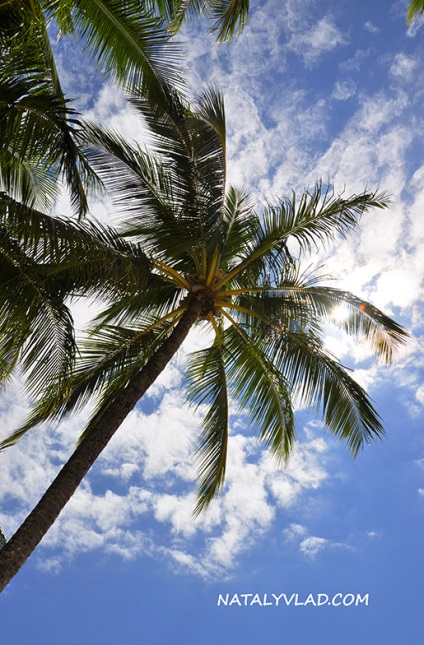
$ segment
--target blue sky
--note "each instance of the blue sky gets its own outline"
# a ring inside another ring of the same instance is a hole
[[[256,200],[287,195],[313,185],[318,177],[349,194],[379,187],[393,195],[389,211],[368,212],[355,235],[330,247],[326,256],[310,259],[337,278],[337,284],[372,302],[412,330],[412,340],[389,369],[378,364],[339,333],[329,328],[327,343],[369,391],[386,424],[387,438],[367,448],[353,462],[345,447],[326,435],[312,410],[297,411],[299,444],[288,467],[282,471],[262,449],[242,413],[233,413],[227,481],[221,498],[195,523],[189,518],[195,502],[194,442],[202,411],[187,410],[180,389],[184,354],[202,343],[201,336],[191,336],[174,364],[160,377],[141,406],[130,416],[41,545],[0,598],[1,645],[117,643],[167,645],[286,643],[300,645],[376,643],[422,645],[422,608],[424,600],[422,535],[424,506],[423,377],[423,324],[424,206],[423,25],[405,28],[406,2],[252,1],[249,25],[238,41],[218,47],[194,24],[187,29],[190,86],[194,95],[207,82],[217,84],[225,94],[228,134],[229,182],[247,188]],[[69,454],[84,423],[84,413],[55,428],[31,432],[20,444],[0,455],[0,525],[9,537],[32,507]],[[143,130],[125,101],[108,80],[103,85],[71,43],[61,42],[57,52],[67,91],[85,115],[122,131],[128,138],[142,138]],[[350,606],[264,604],[217,606],[218,595],[257,595],[260,601],[285,594],[303,603],[310,595],[327,594],[330,599],[369,595],[368,605]],[[16,382],[0,398],[0,429],[4,436],[17,425],[29,403]],[[92,213],[106,221],[117,221],[105,196],[92,203]],[[74,310],[80,327],[89,316],[85,306],[77,303]],[[58,212],[67,212],[65,198],[57,206]]]

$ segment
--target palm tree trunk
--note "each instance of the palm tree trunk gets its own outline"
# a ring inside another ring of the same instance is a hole
[[[13,536],[0,551],[0,593],[16,574],[50,528],[83,479],[86,474],[108,443],[116,431],[132,409],[169,362],[181,345],[200,312],[200,304],[194,300],[171,334],[145,365],[138,376],[116,399],[108,409],[107,413],[84,439],[61,470],[42,498]]]

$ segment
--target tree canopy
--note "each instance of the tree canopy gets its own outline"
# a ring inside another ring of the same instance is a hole
[[[325,347],[325,323],[332,321],[357,339],[367,341],[372,351],[388,363],[407,335],[404,329],[374,306],[345,291],[325,285],[324,277],[303,271],[301,259],[354,229],[363,213],[371,207],[386,208],[386,196],[366,191],[344,199],[319,185],[297,197],[274,201],[256,211],[246,193],[226,184],[226,131],[223,98],[215,88],[208,88],[191,106],[174,89],[158,92],[153,88],[149,94],[133,94],[131,101],[153,133],[157,151],[152,154],[135,143],[131,145],[114,132],[86,125],[86,154],[103,183],[122,222],[119,231],[94,222],[73,222],[50,217],[9,199],[9,213],[3,224],[22,252],[41,267],[59,295],[91,295],[105,303],[77,350],[62,344],[71,367],[67,370],[45,369],[51,362],[39,350],[41,340],[36,333],[25,349],[35,407],[26,423],[1,444],[4,449],[37,424],[59,420],[95,399],[95,409],[82,435],[77,449],[27,520],[0,553],[4,585],[10,575],[10,554],[22,553],[23,562],[44,534],[114,433],[170,360],[195,324],[210,326],[213,338],[203,349],[189,356],[184,390],[189,401],[205,409],[198,446],[199,487],[196,513],[206,508],[224,483],[231,403],[232,399],[248,412],[251,425],[258,428],[260,439],[280,461],[288,460],[295,442],[294,399],[317,407],[328,430],[345,442],[354,455],[367,443],[384,435],[383,425],[366,392]],[[347,309],[347,318],[338,321],[333,312],[342,303]]]
[[[358,340],[367,342],[372,352],[388,364],[408,333],[379,309],[352,294],[326,284],[326,276],[305,269],[304,261],[355,229],[367,209],[388,207],[387,195],[367,190],[346,198],[318,182],[311,190],[255,207],[246,191],[227,184],[226,127],[223,97],[216,88],[209,87],[190,104],[165,76],[169,71],[156,56],[158,41],[162,47],[162,28],[153,9],[172,10],[173,2],[159,2],[149,7],[148,16],[161,34],[144,53],[147,67],[140,83],[134,83],[131,69],[120,71],[87,18],[101,7],[134,6],[141,3],[93,2],[31,2],[25,5],[26,48],[34,44],[33,67],[18,66],[15,43],[3,63],[1,124],[6,142],[1,151],[2,190],[0,194],[1,269],[5,277],[0,292],[0,372],[5,381],[19,361],[26,372],[35,407],[26,422],[0,445],[6,449],[36,425],[59,421],[94,400],[94,410],[75,451],[33,511],[0,553],[0,585],[4,587],[43,537],[103,449],[131,411],[173,357],[195,325],[209,328],[212,340],[188,358],[184,391],[189,402],[203,408],[204,418],[198,439],[198,499],[195,514],[207,508],[224,484],[232,400],[244,409],[264,445],[282,462],[289,458],[296,440],[294,412],[296,400],[316,408],[325,426],[356,455],[364,444],[384,436],[383,424],[367,393],[325,346],[325,328],[330,321]],[[81,29],[103,65],[113,65],[117,77],[128,80],[129,99],[153,135],[154,150],[124,140],[118,133],[77,120],[60,87],[46,29],[46,15],[53,15],[64,32]],[[103,186],[121,220],[118,229],[81,217],[87,213],[86,186]],[[96,299],[103,307],[80,343],[75,340],[69,300],[82,296]],[[64,175],[79,219],[54,217],[48,212],[57,178]],[[197,11],[219,3],[180,2],[178,8]],[[333,313],[339,304],[346,308],[347,316],[341,321]],[[6,14],[13,32],[17,11]],[[19,70],[14,83],[9,82],[11,68]]]

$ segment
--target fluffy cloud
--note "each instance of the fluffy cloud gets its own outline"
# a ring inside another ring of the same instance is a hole
[[[328,547],[329,541],[324,538],[312,536],[306,538],[300,542],[300,549],[303,554],[312,559],[316,557],[322,550]]]
[[[253,546],[260,536],[271,527],[279,508],[292,508],[305,496],[320,487],[328,476],[321,460],[327,444],[309,432],[298,446],[286,468],[281,469],[270,455],[260,449],[256,438],[246,435],[242,416],[230,436],[226,484],[222,494],[205,513],[196,519],[191,516],[196,500],[194,451],[200,414],[186,409],[176,388],[168,391],[154,410],[147,412],[138,409],[129,416],[43,541],[38,553],[40,567],[56,571],[65,560],[82,552],[100,550],[131,558],[144,554],[151,557],[166,557],[171,565],[203,577],[228,576],[236,567],[241,555]],[[34,504],[68,455],[85,419],[68,419],[59,429],[35,430],[4,455],[0,477],[1,502],[11,511],[0,513],[0,524],[9,536]],[[14,422],[19,399],[19,393],[11,387],[8,400],[4,402],[3,418],[9,417]],[[146,525],[150,527],[148,535],[143,529]]]
[[[419,386],[415,393],[415,395],[417,399],[420,403],[424,404],[424,384]]]
[[[291,523],[283,532],[283,536],[288,543],[296,546],[304,557],[308,559],[313,560],[325,552],[331,551],[335,549],[341,549],[351,551],[355,549],[348,543],[338,542],[328,538],[321,537],[310,535],[307,527],[297,523]],[[368,532],[368,537],[373,537],[377,535],[373,532]]]
[[[287,528],[283,530],[283,534],[286,540],[290,542],[297,540],[300,537],[304,536],[308,531],[306,527],[298,523],[292,523]]]

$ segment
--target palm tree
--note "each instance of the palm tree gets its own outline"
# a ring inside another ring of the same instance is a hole
[[[81,217],[88,211],[87,190],[99,183],[81,148],[80,139],[82,124],[63,92],[51,45],[48,24],[53,18],[63,33],[79,33],[103,68],[112,67],[117,78],[138,84],[177,80],[174,48],[170,44],[163,53],[162,46],[170,37],[148,8],[141,10],[136,2],[97,1],[83,2],[27,0],[23,2],[3,2],[0,6],[0,170],[0,205],[3,223],[0,236],[0,263],[2,280],[0,298],[0,381],[5,382],[9,378],[18,359],[38,378],[43,365],[51,378],[64,376],[72,362],[75,349],[72,318],[57,286],[47,274],[36,255],[29,256],[12,235],[6,221],[19,201],[25,206],[47,210],[57,197],[63,178],[68,189],[75,212]]]
[[[370,207],[385,208],[386,196],[367,192],[345,199],[324,190],[320,184],[300,197],[269,204],[256,213],[245,192],[226,186],[225,119],[222,96],[214,89],[207,89],[192,107],[170,88],[157,94],[153,87],[148,96],[134,93],[131,100],[154,134],[156,150],[152,153],[122,140],[118,134],[87,125],[88,158],[109,191],[117,210],[126,214],[119,233],[95,223],[71,223],[48,216],[9,200],[8,232],[42,267],[54,286],[72,295],[88,293],[110,301],[90,327],[74,368],[57,381],[54,374],[39,388],[31,383],[38,400],[27,422],[2,443],[3,448],[11,445],[37,423],[61,419],[95,396],[97,404],[75,451],[33,511],[0,552],[0,585],[3,589],[43,537],[120,425],[178,350],[194,325],[210,325],[214,339],[208,347],[189,356],[185,391],[190,402],[208,406],[199,438],[199,494],[195,514],[205,509],[223,485],[227,451],[229,402],[233,397],[250,412],[250,422],[260,428],[260,439],[282,461],[288,459],[295,441],[293,396],[320,408],[325,425],[356,454],[364,443],[384,435],[382,424],[367,395],[323,345],[323,324],[332,319],[334,308],[344,303],[350,315],[338,324],[350,335],[368,340],[373,351],[389,363],[396,347],[407,338],[404,329],[369,303],[336,288],[324,286],[322,278],[302,273],[299,259],[357,226],[361,214]]]

